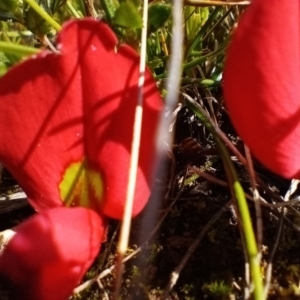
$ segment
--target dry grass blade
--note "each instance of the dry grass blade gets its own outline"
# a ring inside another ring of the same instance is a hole
[[[136,180],[138,165],[141,135],[143,108],[143,89],[145,80],[146,60],[147,29],[148,17],[148,1],[146,0],[143,5],[143,24],[141,42],[141,51],[139,72],[138,91],[138,96],[134,122],[133,137],[131,148],[131,152],[129,172],[129,177],[128,181],[126,199],[119,241],[118,246],[118,254],[116,272],[115,295],[115,299],[119,299],[123,270],[123,260],[126,254],[129,239],[133,205],[135,194]]]

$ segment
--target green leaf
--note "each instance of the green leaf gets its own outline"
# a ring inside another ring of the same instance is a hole
[[[103,9],[105,12],[106,17],[110,22],[115,16],[116,10],[118,9],[120,5],[118,1],[119,0],[100,0],[101,5]]]
[[[52,15],[62,6],[66,4],[67,0],[47,0],[43,2],[47,12],[50,13],[50,11]]]
[[[7,71],[9,62],[8,58],[6,57],[4,53],[0,52],[0,77],[4,75]]]
[[[130,0],[137,8],[141,5],[142,0]],[[119,2],[126,2],[126,0],[122,0]]]
[[[161,3],[157,3],[150,6],[149,5],[148,14],[148,26],[153,29],[156,30],[162,27],[163,27],[170,17],[172,12],[171,5]]]
[[[112,21],[113,24],[123,27],[128,28],[134,28],[132,29],[141,28],[142,26],[142,19],[137,7],[135,5],[132,1],[126,1],[121,3],[118,9],[116,10],[115,15]]]
[[[7,20],[11,20],[23,23],[22,10],[20,5],[19,7],[19,3],[18,0],[0,0],[0,20],[7,21]]]
[[[18,0],[1,0],[0,3],[0,11],[13,13],[14,12],[18,9]]]
[[[8,21],[10,20],[15,21],[19,21],[19,19],[14,15],[9,12],[0,11],[0,20],[3,21]]]
[[[195,8],[190,6],[187,6],[185,10],[186,24],[186,33],[188,41],[191,42],[195,39],[200,30],[207,20],[209,15],[209,12],[208,7]]]

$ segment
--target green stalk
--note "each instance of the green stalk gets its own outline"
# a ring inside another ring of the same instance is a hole
[[[76,18],[79,19],[81,18],[81,16],[76,10],[73,6],[71,2],[70,1],[66,1],[66,5],[71,14]]]
[[[229,154],[221,139],[220,139],[214,126],[205,112],[199,104],[186,94],[183,94],[187,101],[186,103],[189,109],[195,113],[195,114],[212,134],[213,135],[219,149],[223,162],[231,187],[233,196],[236,202],[241,220],[241,226],[245,241],[250,265],[250,271],[253,288],[253,296],[255,300],[262,300],[264,296],[263,290],[262,276],[260,268],[260,257],[252,224],[249,210],[244,191],[240,183]]]
[[[183,70],[187,70],[196,66],[204,62],[209,59],[225,53],[226,47],[221,47],[214,51],[213,51],[206,55],[203,55],[202,57],[195,59],[194,60],[183,65]],[[155,78],[158,79],[166,78],[167,74],[167,72],[163,72],[165,73],[156,76]]]
[[[55,29],[58,31],[60,31],[62,27],[61,26],[61,25],[54,20],[47,12],[43,9],[33,0],[25,0],[31,8],[45,20]]]
[[[38,49],[31,47],[15,44],[8,42],[0,41],[0,51],[4,53],[14,55],[20,57],[28,56],[32,55],[37,54],[40,52],[40,49]]]
[[[195,59],[183,65],[183,69],[186,70],[196,66],[205,61],[209,59],[210,58],[215,57],[221,54],[225,54],[226,47],[221,47],[216,50],[209,53],[200,57],[200,58]]]
[[[216,80],[210,79],[194,78],[184,77],[180,79],[182,85],[191,84],[195,84],[199,85],[203,87],[219,87],[221,86],[221,82]],[[166,84],[168,79],[169,78],[161,78],[163,84]]]

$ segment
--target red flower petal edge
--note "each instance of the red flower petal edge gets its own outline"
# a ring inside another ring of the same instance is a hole
[[[83,208],[65,208],[61,207],[47,210],[34,216],[17,227],[16,228],[16,234],[9,243],[0,257],[0,274],[8,276],[17,288],[22,300],[64,300],[68,299],[74,289],[79,283],[83,276],[91,265],[99,251],[105,228],[105,225],[97,213],[91,210]]]
[[[0,81],[0,159],[22,186],[34,207],[38,210],[62,205],[62,200],[69,206],[78,205],[93,208],[113,218],[122,219],[127,183],[134,113],[138,90],[137,86],[139,58],[136,52],[126,45],[118,46],[116,36],[107,25],[101,22],[89,19],[67,22],[58,38],[58,43],[61,53],[57,55],[44,52],[34,58],[29,59],[9,71]],[[162,103],[160,95],[149,70],[147,70],[144,92],[144,107],[141,148],[137,182],[137,190],[132,215],[138,214],[147,202],[150,193],[151,175],[155,153],[155,134]]]
[[[234,34],[228,52],[224,73],[224,96],[233,123],[241,137],[249,147],[255,156],[271,170],[285,177],[292,178],[300,178],[300,103],[299,99],[300,89],[300,81],[299,38],[300,34],[299,25],[300,4],[298,0],[276,0],[270,5],[269,1],[261,0],[254,0],[242,17]]]

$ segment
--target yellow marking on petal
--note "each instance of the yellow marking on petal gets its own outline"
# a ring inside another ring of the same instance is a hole
[[[103,195],[103,182],[99,172],[97,172],[89,167],[86,161],[83,159],[82,161],[78,162],[71,163],[64,173],[63,178],[59,186],[60,195],[62,200],[66,206],[80,206],[92,208],[96,208],[99,206],[101,199]]]

